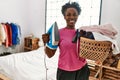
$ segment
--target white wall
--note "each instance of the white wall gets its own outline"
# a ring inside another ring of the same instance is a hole
[[[116,40],[117,38],[119,49],[120,47],[120,42],[119,44],[120,38],[120,9],[119,11],[120,7],[120,0],[101,0],[103,1],[102,6],[102,11],[101,20],[101,24],[110,23],[112,23],[115,28],[117,29],[118,33],[117,37]]]
[[[23,47],[20,47],[23,46],[23,40],[25,36],[27,36],[32,33],[37,37],[41,38],[41,34],[44,33],[45,29],[44,31],[45,25],[45,0],[0,0],[0,23],[3,22],[13,22],[19,24],[21,28],[22,36],[21,40],[21,44],[19,48],[18,46],[20,52],[21,51],[23,50]],[[2,51],[3,47],[1,50],[0,48],[0,51]]]
[[[13,22],[17,23],[21,26],[22,34],[21,44],[20,47],[18,45],[18,50],[21,51],[23,50],[23,41],[24,37],[32,33],[37,37],[41,38],[41,34],[43,34],[45,30],[45,1],[47,0],[0,0],[0,22]],[[101,0],[103,1],[102,6],[102,7],[101,24],[110,23],[111,23],[115,26],[116,26],[118,31],[120,31],[120,14],[119,16],[120,10],[119,11],[120,5],[120,0]],[[120,33],[117,35],[119,35],[117,39],[119,42],[120,40]],[[1,48],[0,50],[1,52]]]

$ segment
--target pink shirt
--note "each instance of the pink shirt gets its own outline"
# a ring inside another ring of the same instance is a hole
[[[60,38],[59,46],[60,52],[58,64],[58,68],[62,69],[63,70],[70,71],[74,71],[80,69],[86,64],[86,60],[82,58],[79,57],[77,50],[77,43],[72,43],[72,40],[75,35],[76,30],[74,29],[63,28],[59,30]]]

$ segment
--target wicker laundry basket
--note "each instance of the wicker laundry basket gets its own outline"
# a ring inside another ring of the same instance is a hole
[[[80,51],[79,56],[83,58],[95,61],[95,64],[94,62],[92,63],[88,63],[90,66],[90,64],[98,66],[98,70],[96,71],[94,76],[91,77],[95,78],[93,77],[100,79],[98,80],[102,80],[102,65],[104,60],[108,57],[109,53],[113,52],[112,51],[112,43],[109,41],[99,41],[86,38],[82,37],[80,39]],[[100,77],[97,77],[98,76]]]
[[[112,43],[109,41],[99,41],[86,38],[82,37],[80,39],[80,51],[79,56],[84,58],[92,60],[101,62],[102,64],[103,62],[106,58],[107,58],[108,54],[112,52]]]

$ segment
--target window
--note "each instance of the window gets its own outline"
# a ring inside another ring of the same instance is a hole
[[[87,25],[97,25],[99,24],[100,16],[100,10],[101,0],[70,0],[71,2],[75,1],[79,3],[81,7],[82,11],[78,18],[78,20],[76,24],[76,28],[77,28],[84,25],[84,26]],[[66,25],[66,23],[63,16],[61,12],[62,5],[63,5],[67,2],[69,2],[69,0],[47,0],[47,5],[46,10],[47,8],[46,13],[46,30],[48,30],[51,25],[56,21],[58,25],[59,28],[65,27]]]

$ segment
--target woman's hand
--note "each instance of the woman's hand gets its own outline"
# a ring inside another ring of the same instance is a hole
[[[47,34],[42,34],[42,38],[44,45],[48,42],[49,42],[49,34],[45,33]]]

